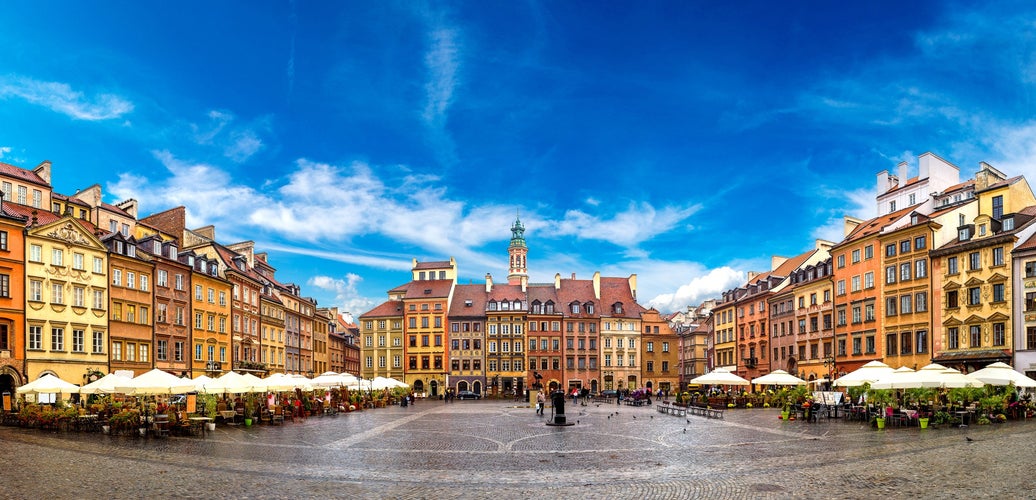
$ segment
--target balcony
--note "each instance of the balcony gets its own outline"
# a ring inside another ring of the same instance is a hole
[[[756,367],[758,362],[758,358],[752,357],[750,358],[743,358],[742,361],[743,361],[743,365],[747,368],[754,368]]]

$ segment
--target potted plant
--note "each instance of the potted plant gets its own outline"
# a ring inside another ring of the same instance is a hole
[[[867,401],[874,404],[877,408],[878,412],[874,418],[874,422],[879,430],[885,428],[885,416],[886,408],[892,404],[893,400],[893,394],[891,390],[887,389],[867,389]]]
[[[252,395],[248,394],[245,399],[243,410],[244,422],[246,427],[252,426],[253,412],[253,406],[254,404]]]

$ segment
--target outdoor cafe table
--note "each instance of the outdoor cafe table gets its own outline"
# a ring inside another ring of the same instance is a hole
[[[226,421],[234,421],[237,414],[235,410],[222,410],[224,411],[219,411],[219,415]]]
[[[214,421],[209,417],[194,416],[196,417],[189,417],[188,419],[190,423],[191,431],[192,434],[196,432],[204,437],[205,434],[204,429],[205,424]]]

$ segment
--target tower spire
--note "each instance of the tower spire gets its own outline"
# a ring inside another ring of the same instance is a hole
[[[520,284],[522,279],[527,277],[527,273],[526,262],[528,250],[524,236],[525,227],[520,220],[520,213],[516,209],[516,218],[511,227],[512,236],[508,250],[509,258],[509,265],[508,284]]]

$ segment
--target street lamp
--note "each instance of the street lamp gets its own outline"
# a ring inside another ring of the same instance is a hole
[[[829,354],[824,360],[824,365],[828,370],[828,384],[833,384],[835,371],[836,371],[836,360],[833,354]]]

